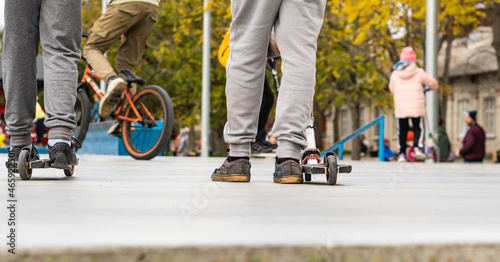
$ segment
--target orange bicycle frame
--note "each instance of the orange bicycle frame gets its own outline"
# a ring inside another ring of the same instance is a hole
[[[130,87],[129,89],[128,85],[124,93],[124,99],[127,101],[137,117],[136,119],[132,118],[121,115],[121,113],[125,103],[122,102],[114,113],[115,113],[115,118],[116,120],[133,122],[139,124],[143,119],[137,109],[133,103],[131,97],[134,95],[130,91]],[[99,87],[96,83],[93,78],[97,78],[97,79],[101,80],[101,77],[97,75],[95,71],[88,65],[86,67],[84,76],[82,78],[81,82],[85,83],[91,86],[92,88],[98,96],[101,101],[104,96],[103,92],[101,91]],[[155,121],[154,117],[151,114],[143,104],[141,101],[140,106],[146,113],[151,120]]]

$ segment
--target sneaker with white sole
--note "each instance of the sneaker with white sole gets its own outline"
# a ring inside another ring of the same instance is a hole
[[[416,147],[414,149],[414,157],[419,160],[427,159],[425,158],[427,157],[420,148]]]
[[[396,161],[401,162],[406,162],[406,159],[404,154],[402,152],[400,155],[399,153],[398,160]]]
[[[121,100],[123,92],[126,88],[127,84],[122,78],[114,76],[116,77],[111,77],[108,81],[108,87],[107,91],[99,105],[99,115],[102,117],[108,117],[113,111],[115,107]]]

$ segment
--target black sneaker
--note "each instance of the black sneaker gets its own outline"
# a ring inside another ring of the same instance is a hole
[[[251,144],[251,149],[252,153],[268,153],[272,152],[273,148],[268,144],[265,143],[265,140],[264,142],[260,141],[256,141]]]
[[[19,173],[19,165],[18,167],[19,156],[22,150],[30,150],[30,152],[28,160],[31,161],[40,160],[39,154],[34,146],[33,145],[31,149],[19,147],[9,148],[8,151],[8,161],[5,163],[7,168],[12,170],[13,173]]]
[[[55,168],[66,169],[70,169],[74,166],[78,164],[78,159],[75,153],[75,146],[72,144],[71,146],[64,142],[60,142],[52,146],[48,146],[49,155],[50,163],[50,167]]]
[[[273,180],[275,183],[288,184],[299,184],[303,183],[303,177],[302,168],[300,164],[293,160],[287,160],[279,164],[275,162],[275,171],[273,175]]]
[[[267,145],[273,149],[274,150],[278,148],[278,145],[276,144],[274,144],[268,141],[263,141],[263,143]]]
[[[240,159],[230,162],[226,159],[221,167],[216,169],[213,173],[211,177],[212,181],[235,182],[249,182],[251,177],[250,171],[251,165],[248,159]]]

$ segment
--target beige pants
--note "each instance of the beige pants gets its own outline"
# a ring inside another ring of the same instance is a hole
[[[116,69],[119,73],[123,68],[134,74],[134,67],[140,62],[146,46],[146,41],[156,22],[159,10],[158,6],[142,2],[128,2],[128,3],[113,5],[109,6],[107,10],[94,24],[83,51],[83,55],[98,75],[107,81],[110,77],[118,75],[103,54],[118,40],[123,36],[122,43],[118,51],[116,58]]]

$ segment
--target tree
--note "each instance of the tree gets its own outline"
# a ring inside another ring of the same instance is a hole
[[[497,80],[500,81],[500,3],[498,2],[490,3],[493,1],[488,1],[490,6],[492,22],[493,36],[493,40],[492,45],[494,48],[496,52],[497,62]]]
[[[160,6],[160,11],[157,22],[148,40],[147,48],[142,61],[136,68],[136,74],[145,79],[147,83],[163,87],[172,98],[177,126],[188,126],[194,131],[192,127],[200,122],[201,99],[202,37],[202,26],[203,6],[197,2],[184,0],[180,1],[161,1]],[[231,21],[229,1],[215,1],[211,3],[212,13],[212,33],[211,46],[212,50],[211,73],[211,129],[216,141],[223,143],[221,130],[226,118],[225,95],[224,91],[225,81],[225,69],[217,62],[217,49]],[[83,19],[83,31],[89,34],[92,23],[99,17],[101,11],[101,0],[90,0],[83,3],[82,9]],[[108,59],[114,67],[115,54],[120,44],[118,40],[108,51]],[[215,146],[220,149],[214,153],[225,154],[225,144]]]
[[[202,35],[202,27],[203,7],[198,2],[186,1],[170,1],[161,3],[161,11],[150,40],[150,44],[145,56],[144,64],[140,69],[143,76],[147,78],[150,83],[157,84],[166,88],[172,98],[176,115],[177,123],[191,127],[200,122],[201,101]],[[219,141],[220,145],[211,145],[216,148],[216,154],[225,154],[225,144],[220,146],[223,142],[221,130],[226,120],[225,91],[225,69],[217,62],[217,50],[230,23],[230,15],[229,2],[219,1],[214,1],[211,6],[212,12],[212,30],[211,47],[212,51],[211,72],[211,125],[214,141]]]

